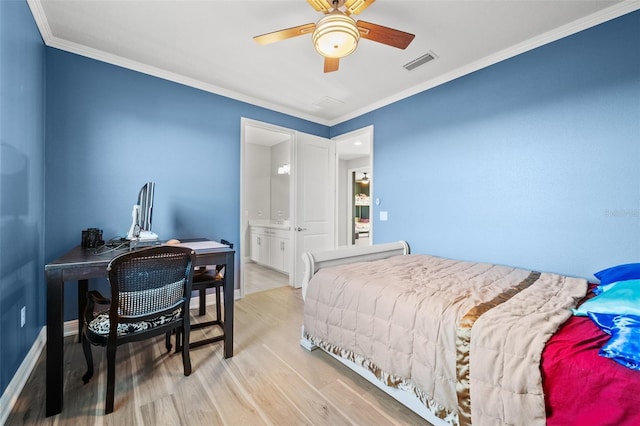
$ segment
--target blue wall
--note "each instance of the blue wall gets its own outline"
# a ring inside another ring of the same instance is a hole
[[[80,242],[81,229],[98,227],[104,230],[104,237],[125,236],[131,223],[131,209],[144,182],[156,181],[153,229],[162,238],[206,236],[238,240],[239,232],[240,118],[246,117],[278,124],[310,133],[328,135],[326,127],[139,73],[54,49],[47,49],[47,144],[46,148],[47,232],[46,257],[50,259],[58,256]]]
[[[104,239],[125,236],[131,223],[131,210],[141,186],[148,181],[156,182],[153,218],[153,229],[162,239],[204,237],[239,242],[240,190],[240,144],[241,116],[327,137],[330,131],[327,127],[136,72],[55,49],[49,48],[46,54],[47,67],[46,168],[46,260],[50,261],[81,242],[81,230],[91,227],[102,228]],[[67,285],[65,315],[66,320],[77,318],[76,287]]]
[[[415,252],[525,267],[594,279],[592,273],[606,266],[640,260],[640,12],[635,12],[534,50],[333,127],[332,137],[374,123],[374,195],[382,201],[377,211],[388,211],[388,222],[374,221],[374,237],[376,243],[406,239]]]
[[[131,224],[131,209],[144,182],[151,181],[156,183],[152,229],[163,239],[199,237],[224,238],[237,244],[240,237],[240,122],[242,117],[268,122],[301,131],[327,137],[330,131],[327,127],[125,69],[54,49],[47,49],[47,108],[46,181],[47,203],[46,217],[47,233],[45,256],[50,261],[80,243],[81,230],[91,227],[102,228],[104,239],[125,236]],[[77,318],[77,297],[75,287],[65,288],[65,319]]]
[[[0,346],[0,394],[4,392],[34,342],[44,323],[43,259],[44,223],[43,213],[44,193],[43,175],[44,171],[44,98],[45,66],[44,45],[26,2],[0,1]],[[20,322],[20,308],[26,306],[26,322],[23,328]]]

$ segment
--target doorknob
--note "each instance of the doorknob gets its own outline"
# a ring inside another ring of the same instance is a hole
[[[298,227],[297,226],[296,231],[300,232],[306,230],[308,229],[306,228],[304,228]]]

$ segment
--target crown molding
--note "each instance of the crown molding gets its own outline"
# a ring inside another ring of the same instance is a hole
[[[417,94],[505,60],[587,29],[640,9],[640,0],[626,0],[615,5],[530,39],[447,73],[416,86],[358,110],[330,121],[328,126],[333,126]]]
[[[313,122],[323,125],[328,125],[328,121],[312,115],[288,108],[217,86],[175,73],[112,54],[58,38],[53,35],[42,6],[41,0],[27,0],[41,35],[46,46],[62,50],[71,53],[156,77],[232,99]]]
[[[310,114],[306,114],[294,109],[288,108],[217,86],[128,59],[57,38],[52,33],[43,10],[41,0],[27,0],[45,45],[79,55],[181,84],[225,97],[330,127],[336,125],[417,94],[536,48],[624,15],[640,9],[640,0],[625,0],[615,5],[508,48],[396,94],[332,120],[327,120]]]

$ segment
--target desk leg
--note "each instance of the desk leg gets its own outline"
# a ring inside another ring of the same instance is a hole
[[[234,295],[235,291],[234,284],[234,253],[226,254],[225,266],[224,299],[224,357],[229,358],[233,356],[233,329],[234,325],[233,321],[234,317]]]
[[[46,272],[47,296],[47,319],[46,366],[46,417],[60,413],[62,410],[63,394],[63,325],[64,299],[62,271],[60,270]]]
[[[83,279],[78,281],[78,342],[82,342],[83,331],[84,321],[84,315],[86,307],[87,301],[88,283],[88,279]]]

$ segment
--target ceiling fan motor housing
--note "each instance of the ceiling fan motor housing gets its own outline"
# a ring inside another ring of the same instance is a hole
[[[338,10],[335,10],[326,15],[317,22],[315,30],[312,35],[312,40],[317,51],[323,56],[331,58],[341,58],[350,54],[356,49],[360,36],[355,20]]]

